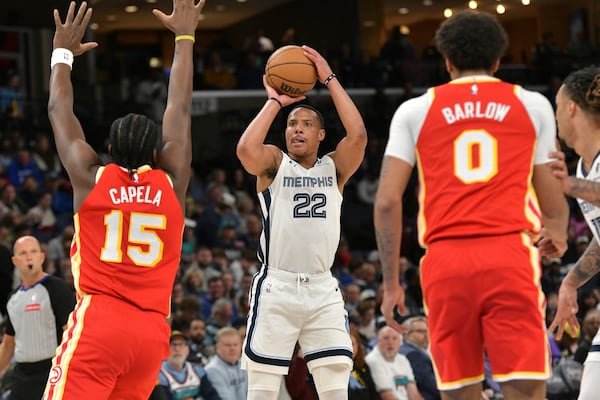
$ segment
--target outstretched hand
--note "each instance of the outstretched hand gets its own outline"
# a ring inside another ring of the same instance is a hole
[[[95,48],[98,46],[97,42],[93,42],[81,43],[92,15],[92,8],[87,8],[87,2],[82,2],[75,15],[76,2],[70,2],[66,18],[64,23],[62,23],[58,10],[55,8],[53,14],[56,28],[53,43],[53,48],[62,48],[70,50],[75,57]]]
[[[173,11],[169,16],[157,9],[152,10],[153,13],[161,22],[166,27],[176,35],[193,35],[196,29],[201,11],[207,0],[200,0],[196,5],[194,0],[173,0]]]

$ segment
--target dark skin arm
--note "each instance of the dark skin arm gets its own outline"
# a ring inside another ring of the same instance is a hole
[[[590,279],[600,271],[600,246],[594,237],[584,253],[562,281],[559,292],[558,308],[554,319],[549,328],[550,333],[557,330],[556,339],[560,340],[567,324],[571,327],[571,332],[576,332],[580,327],[576,315],[578,311],[577,293],[577,289],[583,285]]]
[[[384,294],[381,306],[381,311],[388,325],[400,332],[405,332],[408,330],[394,319],[394,308],[397,307],[401,316],[406,314],[404,289],[399,285],[399,263],[402,232],[402,197],[412,173],[413,166],[402,160],[397,158],[388,156],[384,157],[380,174],[380,179],[374,207],[374,219],[375,231],[382,269]]]
[[[58,63],[52,68],[49,89],[48,115],[51,123],[59,156],[69,176],[74,188],[74,210],[78,211],[81,204],[94,185],[95,173],[101,162],[97,154],[86,141],[82,128],[73,111],[74,96],[71,80],[71,68],[66,64]],[[96,42],[81,43],[82,39],[92,15],[92,9],[87,7],[87,3],[83,2],[75,14],[75,3],[71,1],[64,24],[61,21],[58,10],[54,10],[54,19],[56,27],[53,43],[54,48],[64,48],[70,50],[74,56],[78,56],[98,46]]]
[[[174,57],[169,82],[167,104],[163,119],[163,144],[158,157],[158,167],[168,172],[173,179],[174,188],[183,210],[185,203],[185,197],[191,173],[192,148],[191,144],[191,106],[193,75],[193,47],[194,43],[190,40],[177,40],[175,44]],[[169,16],[158,10],[153,10],[153,14],[170,30],[177,36],[184,35],[194,36],[200,13],[207,0],[200,0],[196,5],[194,0],[173,0],[173,11]]]
[[[190,177],[191,153],[191,119],[190,110],[193,72],[192,57],[193,42],[189,40],[176,41],[166,110],[163,120],[163,145],[159,153],[157,166],[170,174],[173,180],[175,191],[183,209],[185,194]],[[86,141],[82,128],[73,111],[73,91],[69,65],[59,63],[53,67],[50,80],[48,113],[54,134],[58,153],[73,185],[74,195],[74,209],[76,213],[94,185],[96,172],[101,163],[97,154]],[[98,46],[96,42],[80,43],[92,16],[92,9],[87,7],[87,3],[83,2],[75,13],[75,2],[71,2],[64,24],[61,20],[58,11],[54,9],[54,17],[56,28],[53,44],[54,48],[64,48],[70,50],[74,56],[78,56]],[[170,30],[177,35],[194,35],[199,15],[206,0],[201,0],[195,5],[193,0],[173,0],[173,11],[169,16],[158,10],[153,10],[154,15]]]

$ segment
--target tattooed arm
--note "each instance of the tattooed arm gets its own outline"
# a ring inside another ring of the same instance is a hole
[[[565,159],[565,154],[559,151],[550,153],[549,156],[555,160],[548,163],[554,176],[561,180],[562,184],[562,189],[565,194],[569,196],[587,201],[597,207],[600,207],[600,183],[584,179],[577,178],[569,175]]]
[[[592,204],[597,207],[600,207],[600,182],[596,182],[571,176],[570,176],[565,179],[563,186],[564,193],[570,196],[584,200]]]
[[[404,291],[399,282],[399,266],[400,248],[402,233],[402,197],[413,169],[412,165],[400,159],[389,156],[384,156],[374,208],[374,224],[379,254],[382,267],[384,293],[381,308],[382,313],[386,320],[387,324],[400,332],[405,332],[407,328],[403,327],[394,320],[393,310],[396,305],[401,314],[405,314]]]
[[[595,238],[593,238],[587,249],[562,281],[559,291],[558,309],[552,323],[548,329],[552,332],[558,328],[556,336],[557,340],[561,338],[566,325],[579,329],[579,324],[575,314],[578,312],[577,293],[577,289],[583,285],[591,278],[600,271],[600,246]]]

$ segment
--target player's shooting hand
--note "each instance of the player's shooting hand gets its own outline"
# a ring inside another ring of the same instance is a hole
[[[54,48],[64,48],[70,50],[74,56],[80,55],[98,46],[96,42],[81,43],[92,15],[92,8],[87,8],[87,2],[82,2],[75,15],[76,2],[70,2],[66,18],[64,23],[62,23],[58,10],[55,8],[53,14],[56,28],[53,43]]]
[[[173,11],[169,16],[157,9],[152,10],[153,14],[170,30],[176,35],[194,35],[199,19],[200,13],[206,2],[206,0],[200,0],[196,5],[194,0],[173,0]]]
[[[284,94],[279,94],[273,87],[269,85],[266,75],[263,75],[263,85],[267,93],[267,98],[274,98],[278,99],[281,103],[283,108],[284,107],[303,100],[307,97],[305,96],[292,97]]]
[[[395,318],[407,315],[406,314],[406,308],[404,303],[405,297],[404,289],[399,286],[392,290],[384,290],[382,303],[380,307],[382,314],[385,318],[387,325],[393,328],[400,333],[404,333],[408,330]]]
[[[306,45],[303,45],[304,54],[314,63],[317,71],[318,79],[322,84],[332,73],[332,70],[328,63],[322,55],[314,49]]]
[[[560,340],[566,327],[568,326],[571,333],[574,334],[579,331],[580,327],[576,315],[578,311],[577,294],[577,288],[571,284],[566,280],[563,280],[559,290],[558,307],[554,318],[548,329],[551,333],[557,330],[557,332],[555,336],[556,340]]]

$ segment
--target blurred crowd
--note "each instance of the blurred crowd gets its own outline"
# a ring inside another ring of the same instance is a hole
[[[331,65],[346,87],[370,87],[378,89],[362,111],[369,133],[370,142],[363,165],[346,187],[342,218],[342,235],[332,270],[344,293],[355,350],[355,366],[350,383],[351,399],[374,399],[382,381],[377,364],[383,362],[370,354],[381,345],[380,352],[402,353],[410,362],[404,374],[407,378],[407,394],[412,381],[425,400],[440,398],[435,388],[433,371],[411,355],[411,344],[427,355],[427,321],[424,316],[418,261],[423,252],[417,241],[416,225],[417,203],[415,178],[404,201],[404,229],[400,272],[410,319],[405,322],[409,330],[403,338],[393,332],[385,331],[379,308],[382,294],[380,265],[373,231],[372,210],[389,121],[398,104],[411,96],[411,85],[426,86],[443,82],[447,77],[435,48],[429,47],[419,56],[405,33],[394,30],[376,58],[363,51],[356,57],[346,45],[327,54]],[[186,220],[180,267],[172,292],[171,327],[177,333],[171,339],[172,356],[162,368],[184,368],[186,361],[199,366],[199,382],[206,373],[217,394],[225,390],[209,367],[215,358],[228,360],[227,365],[238,365],[248,309],[248,294],[253,275],[259,267],[256,253],[262,227],[253,178],[238,165],[230,168],[212,168],[209,174],[197,173],[192,176],[186,202]],[[9,256],[15,239],[31,234],[39,239],[46,253],[45,271],[64,279],[73,287],[68,250],[74,233],[71,186],[59,160],[48,128],[33,126],[21,85],[19,72],[8,73],[0,97],[0,248],[0,321],[6,313],[6,296],[21,283]],[[231,52],[220,46],[198,53],[195,89],[239,89],[262,88],[263,65],[275,46],[260,29],[255,37],[249,38],[236,63],[231,64]],[[600,324],[600,281],[593,279],[580,290],[580,332],[568,332],[559,343],[550,337],[553,365],[557,366],[567,359],[582,363]],[[547,299],[547,320],[549,324],[556,309],[558,286],[569,268],[593,238],[577,206],[573,201],[569,235],[569,249],[563,259],[543,259],[541,285]],[[597,54],[594,49],[578,46],[573,54],[556,47],[550,35],[545,34],[542,42],[534,47],[526,84],[550,83]],[[148,76],[135,78],[134,103],[158,122],[162,116],[166,91],[166,77],[159,65],[147,70]],[[317,398],[299,348],[288,377],[282,383],[282,395],[294,399]],[[405,87],[405,98],[389,99],[381,89],[390,86]],[[489,378],[486,387],[487,398],[502,398],[498,385]],[[224,385],[243,390],[244,377],[240,370],[239,379]],[[292,31],[279,45],[295,42]],[[555,87],[548,85],[547,96],[553,101]],[[172,383],[164,373],[159,387]],[[335,111],[322,109],[326,119]],[[575,160],[571,153],[570,163],[573,168]]]

